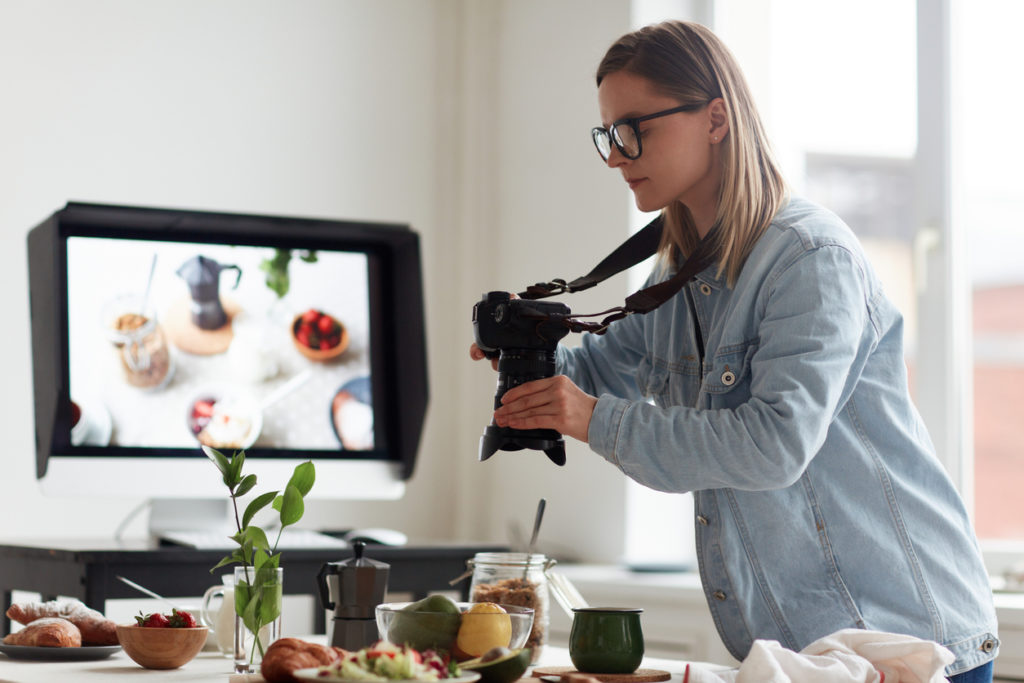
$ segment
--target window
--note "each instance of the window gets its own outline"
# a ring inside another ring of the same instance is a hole
[[[973,317],[973,420],[975,525],[982,540],[1024,543],[1024,500],[1019,493],[1024,486],[1024,271],[1024,192],[1020,189],[1024,136],[1015,122],[1024,106],[1024,93],[1002,76],[1008,66],[1020,63],[1019,32],[1013,29],[1024,23],[1024,4],[997,0],[975,0],[955,6],[959,12],[954,22],[952,72],[954,110],[953,125],[953,227],[965,233]]]
[[[861,239],[890,296],[906,316],[906,358],[915,400],[929,427],[939,455],[964,495],[983,544],[993,539],[1020,551],[1024,540],[1024,418],[1024,192],[1020,192],[1020,160],[1024,158],[1024,136],[1013,121],[1024,107],[1024,96],[1003,74],[1020,59],[1014,29],[1024,23],[1024,4],[992,0],[951,0],[952,17],[943,3],[909,0],[865,0],[855,3],[823,3],[812,0],[772,0],[768,3],[716,0],[713,27],[734,51],[748,78],[785,173],[796,192],[820,202],[842,216]],[[686,501],[631,486],[627,491],[627,517],[649,518],[651,506],[662,505],[661,518],[685,516]],[[627,548],[648,547],[652,542],[628,525]],[[650,217],[636,216],[637,228]]]

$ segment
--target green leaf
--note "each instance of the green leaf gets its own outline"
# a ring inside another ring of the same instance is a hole
[[[260,596],[258,611],[258,617],[261,623],[265,624],[271,622],[280,616],[281,612],[283,591],[281,584],[276,582],[268,585],[259,586]]]
[[[291,257],[291,249],[275,249],[274,258],[262,260],[259,268],[266,273],[265,282],[266,286],[280,298],[284,297],[290,289],[290,282],[288,268]]]
[[[257,478],[255,474],[249,474],[242,479],[234,495],[239,497],[244,495],[254,488],[257,483]],[[243,523],[244,527],[247,523]]]
[[[278,495],[278,491],[272,491],[260,495],[251,501],[243,514],[242,523],[243,528],[248,527],[255,514],[265,507],[269,503]]]
[[[307,263],[318,263],[318,258],[316,250],[311,250],[302,252],[299,257],[303,261]]]
[[[226,456],[218,450],[205,445],[202,445],[202,450],[215,465],[222,474],[223,482],[230,488],[229,478],[230,464]]]
[[[241,479],[241,473],[245,460],[245,451],[236,451],[233,455],[230,466],[231,468],[230,472],[231,476],[232,488],[240,483]]]
[[[302,495],[296,486],[289,484],[284,491],[282,504],[280,510],[280,517],[282,528],[298,522],[304,514],[304,505]]]
[[[246,544],[252,545],[251,547],[264,550],[269,550],[270,546],[264,531],[258,527],[251,526],[245,528],[242,532],[244,536]]]
[[[243,614],[250,600],[251,592],[251,586],[244,580],[236,585],[234,590],[235,604],[235,608],[236,614]]]
[[[253,543],[247,538],[243,536],[243,540],[239,541],[241,547],[237,552],[241,553],[242,557],[242,565],[248,565],[252,564],[253,550]]]
[[[254,557],[254,561],[253,565],[257,572],[257,576],[259,576],[259,571],[265,564],[269,560],[269,556],[266,550],[260,549],[255,552]]]
[[[294,485],[298,490],[301,496],[305,497],[312,488],[315,482],[315,466],[311,461],[307,461],[296,466],[288,485]]]
[[[247,602],[240,613],[243,618],[243,622],[248,629],[254,634],[258,634],[260,628],[263,624],[258,621],[259,605],[260,600],[259,593],[254,587]]]
[[[223,557],[219,562],[211,571],[226,565],[234,563],[245,563],[245,558],[242,548],[235,548],[230,555]]]

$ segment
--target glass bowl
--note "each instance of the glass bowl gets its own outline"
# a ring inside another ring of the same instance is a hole
[[[457,602],[459,613],[409,611],[403,610],[410,602],[382,603],[376,607],[376,619],[380,638],[399,645],[406,644],[418,650],[447,650],[459,661],[475,658],[494,647],[520,648],[524,646],[531,632],[534,616],[533,608],[498,604],[502,611],[494,610],[495,603],[479,603]],[[475,604],[487,606],[474,608]]]

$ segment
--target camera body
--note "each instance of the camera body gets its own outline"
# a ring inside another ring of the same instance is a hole
[[[508,292],[488,292],[473,308],[473,321],[476,345],[490,357],[495,357],[500,350],[507,349],[554,351],[558,343],[569,331],[563,322],[571,316],[571,311],[566,305],[556,302],[543,302],[512,298]]]
[[[498,357],[498,381],[494,404],[495,409],[500,408],[502,396],[510,389],[526,382],[553,376],[555,372],[555,351],[559,341],[570,331],[565,321],[572,315],[570,309],[562,303],[514,299],[506,292],[489,292],[473,307],[473,322],[476,345],[490,358]],[[480,442],[479,460],[486,460],[499,450],[511,451],[525,449],[542,450],[557,465],[565,464],[564,441],[560,433],[550,429],[536,429],[522,430],[496,426],[493,422],[485,430]]]

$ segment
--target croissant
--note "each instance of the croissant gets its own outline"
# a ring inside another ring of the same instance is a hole
[[[82,647],[82,638],[80,630],[71,622],[62,618],[41,618],[31,622],[22,629],[4,637],[3,644],[10,645],[44,647]]]
[[[116,630],[116,623],[108,619],[101,613],[76,600],[55,600],[46,602],[33,602],[14,604],[6,612],[7,617],[16,622],[26,625],[40,618],[63,618],[74,624],[80,630],[82,643],[86,645],[115,645],[119,643]]]
[[[274,641],[265,652],[261,665],[261,674],[268,683],[301,683],[291,674],[298,669],[316,667],[331,663],[345,654],[344,650],[308,642],[300,639],[286,637]]]

